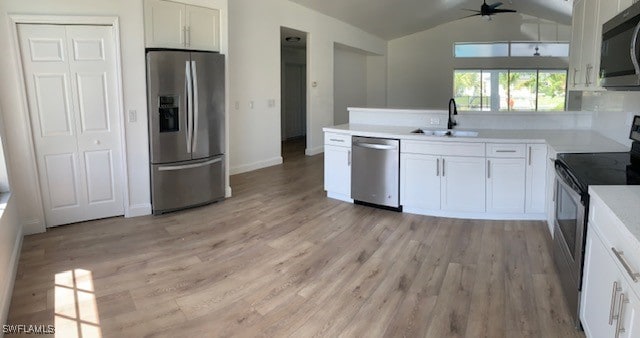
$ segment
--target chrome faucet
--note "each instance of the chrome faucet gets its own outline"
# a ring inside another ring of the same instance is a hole
[[[448,116],[447,129],[449,130],[453,129],[453,127],[457,125],[457,122],[453,119],[452,118],[452,112],[454,116],[458,114],[457,110],[457,106],[455,101],[452,97],[449,102],[449,109]]]

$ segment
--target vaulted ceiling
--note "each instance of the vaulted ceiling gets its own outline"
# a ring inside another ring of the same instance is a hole
[[[389,40],[422,31],[444,23],[462,18],[472,13],[462,9],[479,9],[483,0],[321,0],[289,0],[291,1],[338,19],[384,39]],[[572,1],[562,0],[501,0],[505,3],[499,8],[514,9],[521,13],[564,24],[571,25]],[[487,0],[488,5],[498,1]],[[483,20],[479,17],[474,17],[475,20]],[[508,13],[503,15],[514,15]]]

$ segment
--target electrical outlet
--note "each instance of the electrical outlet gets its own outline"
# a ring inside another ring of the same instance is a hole
[[[235,108],[237,111],[240,107],[240,103],[239,101],[235,101]]]
[[[430,120],[430,124],[433,125],[439,125],[440,123],[440,118],[431,118]]]
[[[254,107],[254,101],[250,101],[249,106],[252,110]]]
[[[275,99],[269,99],[268,102],[268,107],[270,108],[274,108],[276,106],[276,102]]]
[[[129,122],[131,123],[135,123],[137,120],[137,111],[135,110],[129,110]]]

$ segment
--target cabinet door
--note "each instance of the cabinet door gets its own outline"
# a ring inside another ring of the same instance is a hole
[[[486,204],[487,212],[506,213],[524,213],[525,205],[525,159],[490,158],[486,160],[487,162],[487,179]]]
[[[618,13],[619,13],[625,10],[631,6],[634,2],[634,0],[619,0],[619,2]]]
[[[570,49],[569,72],[569,89],[575,89],[583,83],[581,74],[582,62],[582,47],[585,6],[585,0],[576,0],[574,3],[573,10]]]
[[[614,337],[615,321],[610,326],[609,321],[611,310],[616,311],[614,301],[616,302],[622,289],[621,280],[619,277],[619,272],[612,257],[609,253],[609,250],[600,239],[598,234],[590,226],[587,232],[587,241],[586,241],[583,282],[583,288],[581,296],[581,303],[580,318],[587,337]],[[616,283],[616,289],[614,292],[614,283]]]
[[[185,5],[168,1],[156,0],[147,0],[145,3],[145,43],[146,47],[176,48],[185,48],[186,27],[185,18]]]
[[[601,40],[601,36],[597,36],[597,28],[598,24],[593,24],[598,22],[598,18],[599,0],[583,0],[584,4],[584,17],[583,26],[582,49],[582,59],[581,63],[584,74],[581,78],[584,82],[585,88],[594,89],[598,86],[599,59],[600,53],[598,55],[597,60],[595,50],[597,40]]]
[[[485,195],[486,173],[485,158],[473,157],[451,157],[447,156],[442,158],[442,181],[441,196],[442,210],[449,211],[474,212],[485,212]]]
[[[219,51],[219,12],[218,10],[194,6],[186,6],[187,36],[187,48],[197,50]]]
[[[428,155],[410,154],[401,154],[401,161],[400,165],[401,171],[400,179],[401,183],[400,189],[401,203],[404,207],[427,209],[428,210],[440,210],[440,191],[441,185],[440,174],[440,157]]]
[[[526,194],[525,213],[544,213],[546,204],[547,157],[547,146],[544,144],[531,144],[527,146],[526,185]]]
[[[325,160],[324,167],[325,189],[326,191],[350,197],[351,193],[351,149],[348,147],[342,147],[327,145],[325,145]]]
[[[630,288],[623,285],[623,289],[625,294],[625,299],[627,299],[629,303],[624,303],[621,308],[619,303],[615,305],[619,307],[618,311],[621,309],[620,325],[615,327],[620,331],[619,337],[629,338],[640,337],[640,299],[630,289]]]

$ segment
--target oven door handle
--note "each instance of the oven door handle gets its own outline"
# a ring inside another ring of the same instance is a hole
[[[638,58],[637,50],[637,46],[638,38],[640,31],[640,23],[638,23],[634,30],[632,39],[631,44],[631,48],[630,52],[631,56],[631,60],[635,70],[635,75],[640,75],[640,66]]]
[[[580,186],[578,179],[573,175],[568,167],[562,162],[558,160],[555,160],[555,163],[556,173],[561,173],[558,176],[568,185],[578,190],[580,190],[576,192],[582,193],[579,188]]]

